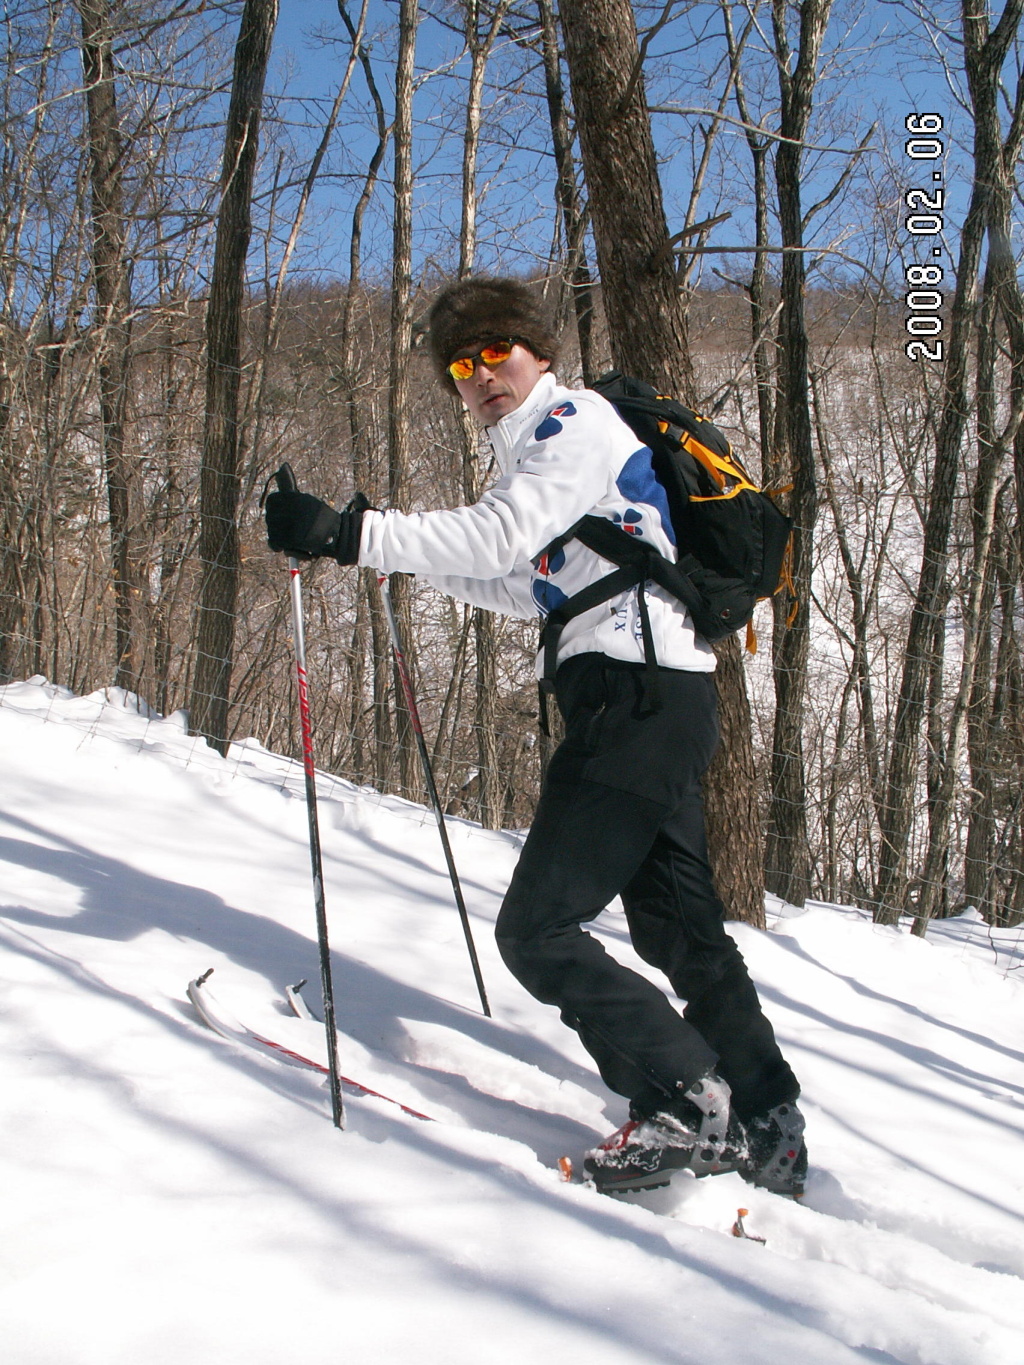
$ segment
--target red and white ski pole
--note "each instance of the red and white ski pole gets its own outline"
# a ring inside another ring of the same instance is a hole
[[[396,664],[405,700],[417,745],[431,804],[437,824],[453,890],[475,978],[483,1013],[488,1018],[491,1014],[459,878],[454,859],[427,749],[409,672],[407,667],[391,599],[387,575],[377,574],[381,591]]]
[[[339,1129],[345,1127],[341,1081],[338,1061],[338,1045],[323,878],[323,870],[318,820],[311,718],[305,652],[300,560],[289,555],[292,621],[301,731],[309,837],[327,1047],[328,1073],[334,1124]],[[293,491],[298,487],[290,464],[284,463],[274,477],[280,492]]]

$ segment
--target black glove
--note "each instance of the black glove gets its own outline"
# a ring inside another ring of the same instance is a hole
[[[341,565],[355,565],[358,560],[362,514],[366,503],[357,496],[345,511],[340,513],[323,501],[310,494],[291,490],[271,492],[266,498],[265,513],[270,550],[304,559],[331,556]]]

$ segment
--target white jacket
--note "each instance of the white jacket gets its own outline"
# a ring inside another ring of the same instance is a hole
[[[649,540],[666,558],[677,559],[666,497],[652,470],[651,454],[605,399],[593,391],[566,389],[546,372],[523,404],[486,430],[503,476],[474,506],[420,513],[368,511],[363,515],[359,563],[384,572],[415,573],[440,590],[463,601],[507,615],[540,618],[577,591],[613,571],[615,566],[574,540],[551,557],[544,549],[586,513],[602,516]],[[559,663],[576,654],[598,651],[615,659],[642,662],[644,657],[636,589],[632,589],[569,621],[560,640]],[[702,673],[714,671],[716,657],[707,642],[695,632],[685,607],[653,584],[647,584],[647,598],[658,664]]]

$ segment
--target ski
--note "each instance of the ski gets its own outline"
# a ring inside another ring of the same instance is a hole
[[[326,1066],[248,1027],[233,1017],[205,986],[212,972],[212,968],[188,984],[187,993],[201,1020],[212,1030],[224,1038],[281,1062],[309,1070],[326,1077],[330,1074]],[[432,1117],[342,1074],[339,1078],[344,1090],[357,1096],[369,1096],[394,1105],[410,1116],[428,1122],[435,1121]],[[286,988],[286,998],[293,1015],[304,1020],[320,1022],[301,992],[307,981],[302,980]],[[594,1188],[591,1180],[579,1170],[571,1157],[561,1156],[557,1162],[557,1169],[563,1182]],[[747,1231],[743,1221],[748,1214],[748,1209],[738,1208],[736,1220],[730,1230],[733,1237],[763,1244],[766,1240]]]
[[[301,993],[303,988],[308,983],[305,978],[294,984],[286,987],[286,998],[290,1008],[296,1017],[311,1021],[320,1022]]]
[[[187,988],[188,997],[203,1023],[223,1038],[286,1064],[313,1071],[325,1077],[330,1075],[328,1067],[248,1027],[236,1019],[220,1004],[206,987],[206,983],[213,972],[213,968],[190,981]],[[431,1117],[354,1079],[341,1075],[339,1079],[343,1087],[358,1096],[372,1097],[394,1105],[410,1116],[423,1121],[434,1121]],[[299,1013],[291,999],[291,990],[301,1001],[297,988],[290,988],[289,1001],[297,1014]],[[303,1012],[300,1017],[311,1018],[312,1014],[302,1001]]]

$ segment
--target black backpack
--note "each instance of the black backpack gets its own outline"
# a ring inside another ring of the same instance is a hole
[[[679,553],[676,564],[605,518],[586,515],[546,549],[550,554],[574,538],[619,568],[571,597],[547,616],[540,639],[544,653],[542,692],[552,691],[560,635],[568,621],[636,585],[648,674],[647,705],[657,706],[656,663],[644,588],[652,580],[687,606],[696,631],[710,641],[718,640],[750,623],[756,601],[774,594],[783,583],[792,522],[751,479],[732,451],[729,441],[718,428],[671,397],[660,396],[652,386],[612,370],[595,381],[592,388],[610,402],[642,442],[652,450],[654,471],[666,494]]]

